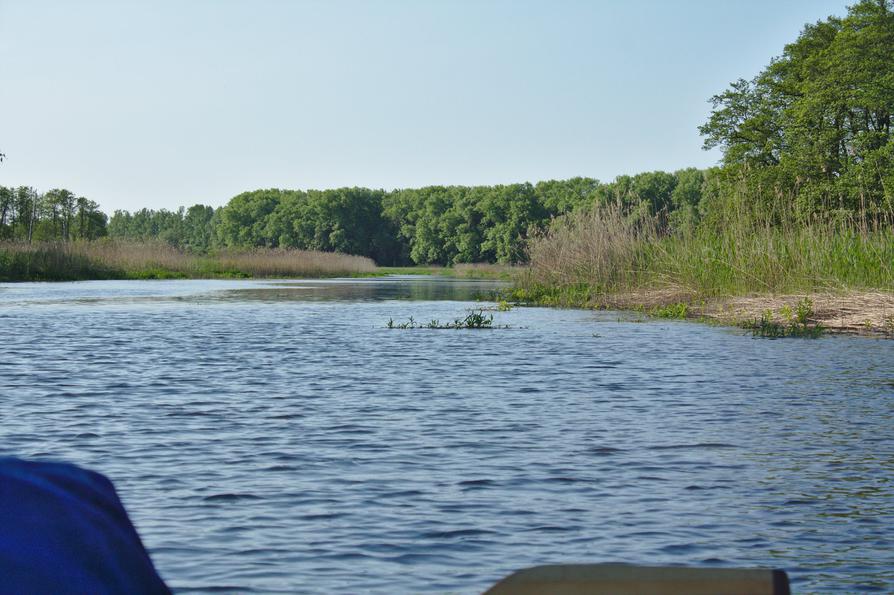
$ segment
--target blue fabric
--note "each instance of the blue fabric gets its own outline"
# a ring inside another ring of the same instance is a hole
[[[0,458],[0,593],[108,594],[117,593],[149,594],[170,592],[156,572],[148,555],[109,480],[100,474],[63,463],[42,463]]]

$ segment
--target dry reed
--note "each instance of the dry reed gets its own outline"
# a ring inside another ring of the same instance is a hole
[[[240,252],[230,251],[217,254],[213,257],[222,269],[239,271],[259,277],[282,277],[310,275],[314,276],[338,274],[361,274],[376,272],[376,265],[370,258],[339,253],[323,252],[318,251],[257,249],[252,251]]]
[[[894,232],[890,229],[869,229],[845,223],[822,223],[776,226],[746,221],[717,229],[705,228],[676,233],[660,232],[656,221],[634,222],[615,207],[574,213],[557,221],[547,233],[533,239],[529,245],[530,269],[521,279],[522,287],[545,289],[553,295],[564,287],[576,287],[576,298],[595,299],[607,295],[648,289],[708,297],[714,296],[875,289],[894,290]],[[588,292],[579,291],[585,285]]]
[[[371,273],[377,269],[370,258],[341,254],[312,251],[259,249],[248,251],[226,251],[206,256],[187,253],[163,243],[133,243],[105,240],[92,242],[22,244],[18,243],[0,243],[0,280],[57,280],[115,278],[250,276],[257,277],[329,276]]]
[[[529,243],[529,278],[537,282],[552,285],[564,285],[585,283],[608,289],[634,285],[645,264],[643,260],[647,252],[646,248],[654,244],[657,238],[654,225],[637,225],[626,218],[616,206],[601,209],[590,209],[576,212],[557,220],[546,233],[534,237]]]

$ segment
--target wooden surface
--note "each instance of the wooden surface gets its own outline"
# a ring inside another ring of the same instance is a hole
[[[763,569],[692,568],[678,567],[650,567],[616,564],[582,564],[578,565],[555,565],[539,566],[518,571],[502,580],[487,591],[486,595],[789,595],[788,579],[783,571]]]

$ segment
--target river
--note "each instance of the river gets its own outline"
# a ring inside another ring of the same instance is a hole
[[[500,330],[387,329],[387,321],[461,319],[492,288],[494,283],[427,278],[376,278],[322,281],[151,281],[0,284],[0,455],[69,461],[104,473],[113,480],[162,577],[178,592],[479,592],[513,569],[544,563],[614,562],[784,568],[798,593],[889,591],[894,577],[894,343],[869,338],[755,339],[736,329],[685,322],[651,321],[613,312],[528,308],[493,313]]]

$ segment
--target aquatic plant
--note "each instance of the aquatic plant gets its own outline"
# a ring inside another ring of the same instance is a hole
[[[680,302],[680,303],[656,307],[648,311],[650,315],[657,318],[674,319],[686,319],[689,313],[689,306],[685,303]]]
[[[483,308],[473,311],[463,318],[458,318],[450,322],[443,323],[437,319],[433,319],[426,323],[417,322],[412,316],[407,321],[399,323],[390,318],[385,328],[392,329],[462,329],[466,330],[495,329],[505,329],[510,327],[507,325],[493,325],[493,314],[484,314]]]
[[[816,338],[822,335],[825,329],[820,323],[811,323],[811,319],[814,315],[813,303],[808,296],[799,301],[794,310],[787,306],[780,308],[780,317],[783,321],[778,321],[771,310],[765,310],[760,319],[747,322],[743,326],[751,331],[753,337],[774,338],[794,337],[809,338]]]

